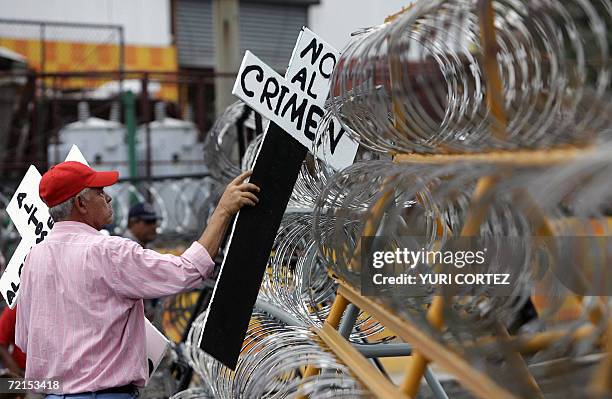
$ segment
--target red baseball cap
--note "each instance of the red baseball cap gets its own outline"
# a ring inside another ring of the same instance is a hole
[[[79,162],[71,161],[67,161],[58,164],[52,167],[43,175],[39,185],[39,195],[48,207],[52,207],[60,204],[71,198],[86,188],[106,187],[112,185],[117,182],[119,175],[117,171],[98,172],[92,169],[88,166]]]

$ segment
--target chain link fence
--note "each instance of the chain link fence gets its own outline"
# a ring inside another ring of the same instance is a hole
[[[12,51],[28,59],[29,67],[43,73],[78,71],[84,70],[91,71],[125,70],[125,52],[123,26],[117,25],[109,25],[39,21],[0,19],[0,46]]]

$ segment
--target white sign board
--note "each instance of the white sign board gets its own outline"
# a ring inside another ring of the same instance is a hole
[[[150,323],[148,319],[145,318],[145,332],[147,359],[147,370],[150,377],[160,364],[163,358],[169,343],[168,339]]]
[[[331,76],[340,54],[332,47],[306,28],[303,28],[297,41],[288,69],[284,78],[249,51],[245,53],[232,93],[240,98],[262,115],[274,122],[312,152],[316,132],[324,112],[324,107],[329,91]],[[321,150],[315,155],[337,170],[345,168],[353,163],[358,144],[351,139],[341,127],[340,123],[335,119],[329,124],[327,136],[330,142],[320,145]]]
[[[334,48],[307,28],[303,27],[299,35],[286,71],[285,78],[292,83],[299,83],[300,89],[307,94],[322,107],[327,99],[330,86],[330,80],[334,69],[340,57],[340,53]]]
[[[53,221],[49,215],[47,207],[39,197],[38,188],[41,176],[35,166],[30,166],[6,209],[22,239],[7,266],[0,280],[0,289],[5,300],[12,310],[15,306],[19,292],[20,276],[24,261],[32,246],[44,240],[53,226]]]
[[[8,263],[6,268],[0,279],[0,288],[3,296],[6,302],[11,309],[14,308],[16,303],[19,292],[20,278],[24,262],[26,257],[33,245],[34,244],[25,239],[22,239],[17,247]]]
[[[48,235],[54,224],[49,214],[47,205],[43,202],[39,195],[39,187],[41,175],[33,164],[26,173],[6,209],[22,238],[0,279],[0,291],[11,310],[15,307],[19,293],[20,276],[25,259],[31,248],[45,239]],[[169,341],[145,318],[147,360],[150,374],[156,369],[161,361]],[[86,161],[76,145],[73,145],[65,161],[76,161],[87,165]]]
[[[83,155],[80,151],[76,145],[73,145],[70,150],[66,158],[65,157],[65,161],[70,161],[79,162],[83,164],[88,165],[88,164]]]

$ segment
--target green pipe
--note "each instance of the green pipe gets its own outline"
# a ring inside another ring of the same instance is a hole
[[[134,94],[130,91],[122,93],[122,98],[124,106],[125,123],[127,132],[128,156],[128,160],[130,177],[133,178],[137,177],[136,141],[136,127],[135,104]]]

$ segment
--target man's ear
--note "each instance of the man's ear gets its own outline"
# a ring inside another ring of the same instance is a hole
[[[87,212],[85,200],[83,199],[81,195],[77,195],[75,198],[74,206],[78,213],[82,215],[86,214]]]

